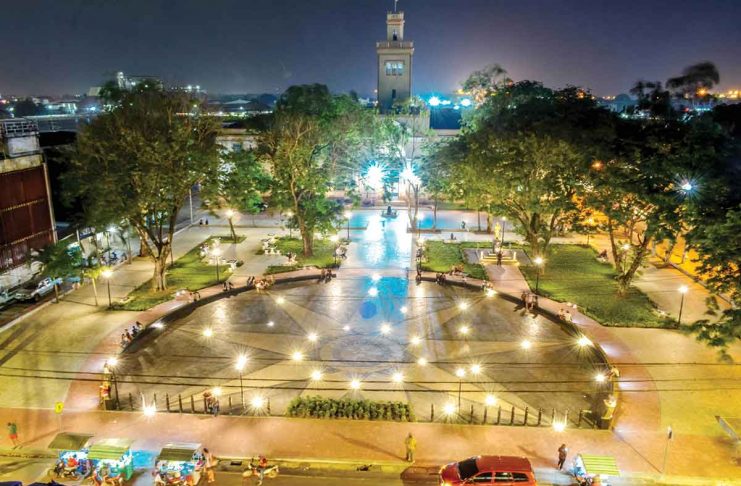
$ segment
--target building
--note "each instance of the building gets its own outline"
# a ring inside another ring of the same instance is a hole
[[[413,42],[404,41],[404,12],[388,12],[386,21],[387,27],[387,40],[376,43],[378,66],[378,80],[377,89],[378,107],[381,113],[390,113],[396,104],[402,103],[412,98],[412,58],[414,50]]]
[[[56,241],[55,223],[50,194],[49,178],[39,142],[39,130],[35,121],[23,118],[0,120],[0,222],[0,286],[11,287],[19,284],[28,278],[29,268],[25,266],[32,252],[37,251]]]

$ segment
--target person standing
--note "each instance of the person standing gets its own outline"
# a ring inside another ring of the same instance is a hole
[[[205,466],[207,479],[207,483],[215,483],[215,478],[214,472],[213,470],[215,466],[215,461],[212,453],[206,448],[203,449],[204,454]]]
[[[496,262],[497,266],[502,266],[503,254],[501,250],[501,249],[497,252],[496,257]]]
[[[411,432],[410,432],[405,440],[406,454],[406,461],[411,463],[414,462],[414,454],[416,449],[417,443],[416,439],[414,437]]]
[[[563,444],[559,447],[558,452],[558,468],[560,471],[563,467],[565,463],[567,457],[568,449],[565,444]]]
[[[13,445],[13,449],[19,446],[18,433],[18,428],[16,422],[8,422],[7,424],[8,436]]]

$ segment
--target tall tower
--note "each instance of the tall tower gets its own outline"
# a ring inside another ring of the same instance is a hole
[[[377,94],[380,113],[389,113],[394,103],[410,99],[412,92],[412,56],[414,51],[413,42],[404,42],[404,12],[387,12],[387,40],[376,43],[378,63],[378,77]]]

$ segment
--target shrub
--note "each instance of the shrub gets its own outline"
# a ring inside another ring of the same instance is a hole
[[[414,421],[414,416],[409,405],[402,402],[376,402],[368,400],[359,400],[350,398],[338,399],[326,398],[319,396],[311,396],[309,397],[296,397],[288,404],[287,415],[292,417],[331,418],[343,418],[360,420]]]

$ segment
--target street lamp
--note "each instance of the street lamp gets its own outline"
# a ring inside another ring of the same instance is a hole
[[[506,216],[504,216],[500,219],[502,219],[502,226],[501,243],[501,247],[504,248],[505,237],[506,225],[507,220]]]
[[[106,369],[109,373],[110,371],[112,382],[113,380],[116,405],[117,411],[120,407],[119,394],[115,369],[118,363],[118,359],[115,357],[110,357],[106,362],[104,366],[104,372]]]
[[[588,226],[587,231],[587,246],[589,246],[590,240],[590,230],[594,225],[594,219],[590,217],[587,221]]]
[[[216,247],[211,250],[212,255],[215,257],[216,261],[216,276],[217,284],[220,280],[219,269],[219,263],[221,252],[220,248]]]
[[[244,409],[245,404],[244,399],[243,376],[243,371],[246,365],[248,358],[243,354],[238,356],[236,361],[235,366],[239,374],[240,385],[240,389],[242,408]]]
[[[539,278],[542,266],[544,263],[544,259],[539,256],[534,259],[534,262],[537,268],[536,269],[536,289],[535,291],[536,295],[539,295]]]
[[[350,238],[350,219],[352,215],[352,212],[349,211],[345,211],[344,213],[344,217],[347,221],[347,239],[349,242]]]
[[[337,261],[338,255],[338,244],[339,238],[337,235],[333,235],[330,237],[330,241],[331,241],[335,244],[334,253],[334,266],[337,267],[338,265],[338,259]]]
[[[455,375],[459,378],[458,397],[458,409],[460,409],[461,405],[462,382],[462,380],[465,376],[466,372],[464,368],[458,368],[455,373]]]
[[[685,295],[688,292],[689,288],[685,285],[683,285],[678,288],[678,292],[681,294],[679,311],[678,318],[678,325],[681,325],[682,314]]]
[[[107,283],[108,303],[109,303],[108,308],[110,309],[112,306],[111,292],[110,285],[110,278],[112,277],[112,273],[113,273],[110,269],[106,269],[101,272],[102,276],[106,279]]]

